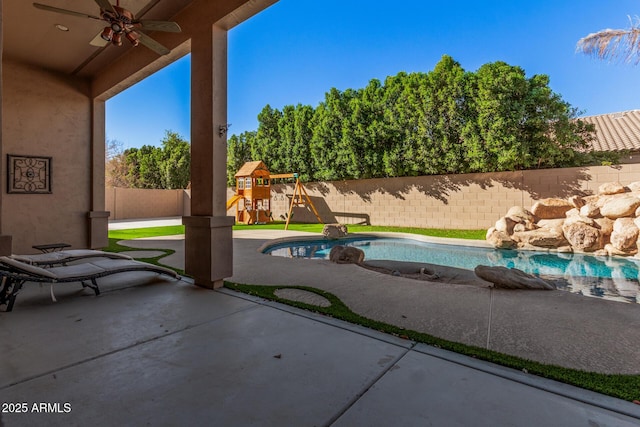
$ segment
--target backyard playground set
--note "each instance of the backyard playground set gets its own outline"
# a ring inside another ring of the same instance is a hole
[[[236,207],[236,223],[253,224],[270,223],[273,219],[271,209],[271,183],[277,179],[296,179],[293,194],[286,196],[290,199],[288,213],[286,217],[285,229],[287,229],[293,214],[294,207],[308,205],[316,217],[319,223],[323,222],[297,173],[271,174],[265,164],[261,161],[246,162],[235,175],[236,181],[236,192],[226,203],[227,210]]]

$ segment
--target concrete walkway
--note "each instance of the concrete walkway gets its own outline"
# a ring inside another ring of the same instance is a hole
[[[103,278],[100,298],[70,285],[55,287],[59,303],[51,303],[48,287],[26,286],[12,313],[0,313],[0,340],[3,352],[0,368],[0,402],[6,403],[6,411],[0,412],[0,426],[81,425],[330,426],[634,426],[640,424],[640,406],[331,319],[226,290],[208,291],[185,281],[164,280],[146,273]],[[245,232],[234,235],[235,282],[306,285],[329,290],[360,314],[439,332],[434,334],[489,347],[499,345],[534,355],[547,344],[516,334],[544,328],[558,341],[573,341],[563,352],[588,348],[579,342],[596,327],[586,322],[576,301],[561,296],[542,301],[516,299],[503,295],[473,293],[456,298],[441,288],[414,289],[406,279],[392,278],[352,266],[338,266],[322,261],[294,260],[260,255],[256,250],[270,234]],[[638,347],[631,329],[639,320],[631,314],[639,309],[631,304],[609,303],[610,324],[596,306],[587,306],[613,339],[599,344],[605,333],[590,336],[591,347],[604,347],[617,340]],[[511,305],[523,319],[510,319],[511,327],[501,320],[512,315]],[[26,413],[17,413],[15,404],[26,402]],[[634,350],[628,361],[638,365]],[[612,325],[624,318],[634,323]],[[605,371],[612,364],[596,362]],[[542,311],[543,302],[556,308]],[[180,240],[156,239],[157,244]]]

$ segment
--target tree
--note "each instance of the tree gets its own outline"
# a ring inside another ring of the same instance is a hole
[[[121,151],[121,144],[110,142],[108,146],[107,155],[113,157],[107,163],[107,177],[114,185],[133,188],[166,189],[179,189],[187,187],[190,179],[190,166],[191,160],[189,143],[178,134],[166,129],[164,138],[160,147],[145,145],[139,148],[131,148]]]
[[[191,163],[190,144],[178,134],[166,129],[164,138],[162,141],[162,149],[158,156],[159,166],[161,177],[161,188],[168,189],[186,189],[190,181],[190,169]]]
[[[578,166],[593,161],[596,157],[585,155],[588,144],[593,135],[593,127],[577,119],[578,111],[550,89],[548,75],[527,76],[522,68],[502,62],[487,63],[474,72],[467,72],[451,57],[445,55],[430,73],[401,73],[386,78],[384,84],[373,78],[365,88],[340,90],[332,87],[318,107],[286,105],[281,112],[267,105],[260,111],[258,132],[245,140],[232,135],[229,145],[229,159],[237,164],[228,171],[229,180],[243,162],[249,160],[246,156],[246,145],[250,145],[251,159],[264,161],[273,173],[298,172],[304,179],[331,180],[434,174],[502,171],[559,166]]]
[[[106,140],[105,161],[105,183],[107,187],[129,187],[130,183],[128,179],[128,168],[122,142],[117,140]]]
[[[468,98],[467,75],[459,63],[453,60],[450,56],[444,55],[434,69],[428,75],[428,84],[422,86],[429,91],[423,97],[423,106],[424,122],[421,129],[428,131],[424,143],[431,145],[430,168],[438,173],[458,173],[466,171],[462,135],[465,124],[471,119],[467,104]]]
[[[343,138],[343,126],[351,115],[350,102],[356,95],[356,91],[349,89],[344,93],[333,87],[325,96],[325,100],[318,106],[312,119],[313,136],[311,142],[311,151],[316,174],[315,179],[324,180],[336,180],[353,178],[347,171],[347,166],[353,150]]]
[[[279,143],[280,134],[278,126],[282,113],[277,109],[273,109],[268,103],[258,115],[259,124],[256,136],[254,142],[251,146],[251,156],[255,161],[262,160],[272,173],[276,173],[287,172],[281,170]]]
[[[227,183],[230,187],[235,185],[235,175],[242,166],[243,164],[252,160],[251,153],[251,148],[256,137],[256,131],[252,131],[250,132],[244,132],[238,136],[234,134],[228,139],[227,158]]]
[[[606,29],[588,35],[577,42],[577,50],[585,54],[596,57],[600,59],[621,60],[624,62],[631,62],[640,63],[640,18],[636,17],[635,23],[630,19],[631,28],[625,29]]]

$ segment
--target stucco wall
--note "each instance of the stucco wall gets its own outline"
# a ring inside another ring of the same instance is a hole
[[[111,214],[109,219],[125,219],[159,217],[167,217],[188,215],[188,204],[184,202],[186,198],[188,203],[188,194],[185,190],[163,190],[147,189],[113,188],[106,188],[106,208]]]
[[[613,167],[551,169],[516,172],[378,179],[304,184],[306,189],[325,223],[333,222],[354,223],[368,222],[375,225],[410,226],[428,228],[482,229],[489,228],[514,205],[529,207],[538,199],[552,197],[566,198],[575,194],[593,194],[602,183],[616,181],[627,183],[640,180],[640,164],[627,164]],[[272,189],[272,209],[274,219],[283,219],[289,207],[289,196],[293,193],[294,185],[274,185]],[[295,207],[293,221],[316,222],[315,217],[308,207]],[[231,209],[227,213],[232,216],[235,211]],[[234,195],[230,188],[228,195]]]
[[[91,170],[90,166],[91,116],[91,104],[88,95],[88,87],[82,82],[34,68],[3,60],[3,87],[2,106],[3,110],[2,133],[2,182],[3,202],[2,207],[3,233],[13,236],[13,253],[33,253],[32,245],[57,242],[67,242],[76,247],[86,247],[88,238],[87,215],[90,209]],[[52,194],[7,194],[6,154],[52,157]]]

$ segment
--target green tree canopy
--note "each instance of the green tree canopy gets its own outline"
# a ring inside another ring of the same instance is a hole
[[[112,176],[111,185],[136,188],[163,189],[178,189],[187,187],[190,179],[190,166],[191,160],[189,143],[177,133],[167,130],[164,138],[161,142],[161,147],[145,145],[139,148],[131,148],[112,153],[117,144],[110,143],[112,154],[107,153],[111,157],[107,162],[107,176]]]
[[[266,105],[258,116],[258,131],[229,138],[228,177],[232,177],[243,163],[250,160],[262,160],[273,173],[298,172],[306,180],[334,180],[431,174],[484,172],[581,165],[592,160],[592,156],[586,155],[586,149],[593,136],[594,128],[577,119],[578,111],[550,89],[548,75],[527,76],[523,69],[500,61],[486,64],[474,72],[465,71],[453,58],[445,55],[431,72],[399,73],[386,79],[383,83],[373,78],[365,88],[340,90],[331,88],[317,107],[286,105],[281,111]]]

